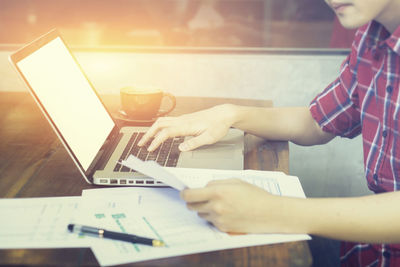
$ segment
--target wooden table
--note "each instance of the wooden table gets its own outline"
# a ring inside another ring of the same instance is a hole
[[[99,186],[87,184],[81,176],[62,145],[30,95],[25,92],[0,92],[0,198],[42,197],[71,196],[80,196],[83,189],[98,188]],[[311,266],[311,257],[307,242],[304,241],[226,250],[175,257],[131,264],[135,266]],[[0,250],[0,265],[28,265],[97,266],[98,264],[90,249],[86,248],[76,249],[20,249]],[[288,172],[288,142],[271,142],[246,134],[245,147],[245,168],[264,170],[276,170]],[[171,114],[175,115],[194,111],[221,103],[235,103],[244,105],[271,106],[273,102],[265,101],[234,99],[208,98],[178,97],[176,109]],[[115,95],[101,96],[105,104],[113,114],[119,107],[119,97]]]

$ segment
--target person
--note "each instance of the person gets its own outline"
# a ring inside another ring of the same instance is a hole
[[[216,106],[210,109],[177,117],[160,118],[150,128],[139,143],[143,145],[154,137],[148,149],[153,150],[168,137],[183,135],[190,135],[195,137],[181,144],[180,149],[184,151],[194,149],[202,145],[214,143],[227,133],[231,126],[271,140],[287,140],[297,144],[308,146],[327,143],[336,136],[352,138],[361,134],[363,139],[365,175],[369,187],[375,194],[367,196],[343,198],[318,198],[298,199],[272,195],[261,189],[237,179],[230,179],[210,182],[206,187],[199,189],[186,189],[181,192],[181,196],[186,202],[189,209],[197,212],[199,216],[209,221],[222,231],[254,233],[307,233],[344,241],[341,248],[341,262],[343,266],[400,266],[400,166],[400,0],[326,0],[327,4],[334,10],[342,25],[347,28],[359,28],[354,38],[351,51],[342,65],[339,77],[312,101],[309,107],[286,107],[264,108],[237,106],[228,104]]]

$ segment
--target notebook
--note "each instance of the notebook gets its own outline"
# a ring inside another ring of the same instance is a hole
[[[180,152],[177,148],[184,138],[178,137],[166,140],[156,152],[148,154],[146,147],[138,149],[135,145],[147,128],[143,127],[118,127],[114,120],[63,39],[57,30],[53,30],[10,55],[10,61],[24,81],[39,107],[66,149],[85,180],[89,183],[104,185],[166,186],[149,177],[122,166],[118,162],[123,160],[132,154],[143,160],[153,160],[164,166],[173,167],[205,168],[212,169],[243,169],[244,147],[244,133],[236,129],[230,129],[229,133],[221,140],[215,144],[204,146],[191,152]]]

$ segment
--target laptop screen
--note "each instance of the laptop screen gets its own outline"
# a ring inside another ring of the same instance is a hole
[[[16,63],[18,68],[44,108],[85,171],[87,170],[99,150],[115,125],[112,119],[106,110],[78,65],[59,36]]]

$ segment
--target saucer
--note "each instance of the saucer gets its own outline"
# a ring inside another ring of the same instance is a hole
[[[129,118],[126,113],[122,110],[118,110],[118,112],[114,114],[116,119],[121,120],[125,122],[135,123],[146,124],[150,124],[154,123],[157,119],[158,118],[144,119],[139,119]]]

